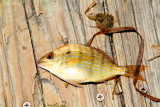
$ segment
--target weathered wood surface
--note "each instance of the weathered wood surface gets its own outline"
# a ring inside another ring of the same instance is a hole
[[[70,85],[67,89],[64,86],[64,82],[51,74],[37,67],[36,62],[43,55],[67,43],[74,43],[85,44],[98,29],[89,27],[83,24],[79,18],[78,13],[81,13],[84,21],[88,25],[96,25],[93,21],[88,19],[84,14],[84,12],[89,4],[93,2],[93,0],[12,0],[0,0],[0,107],[21,107],[23,103],[27,101],[31,103],[32,107],[41,107],[49,105],[47,104],[53,105],[57,103],[61,104],[66,101],[66,107],[119,107],[123,106],[130,107],[156,107],[160,106],[160,103],[153,102],[145,98],[135,91],[133,84],[133,79],[129,79],[125,77],[121,77],[119,90],[124,93],[120,96],[115,96],[114,101],[112,98],[113,81],[96,85],[90,84],[83,86],[83,88],[78,88]],[[148,66],[148,69],[143,74],[148,82],[139,82],[138,86],[144,85],[148,89],[148,93],[156,97],[160,97],[160,57],[150,62],[146,61],[157,53],[151,50],[150,45],[155,44],[160,45],[160,0],[127,0],[125,3],[124,0],[97,0],[99,6],[95,9],[99,12],[108,12],[114,16],[116,20],[114,25],[115,27],[132,26],[136,28],[143,36],[145,40],[145,50],[143,64]],[[97,37],[92,45],[106,52],[115,59],[119,66],[134,65],[137,59],[139,42],[138,36],[134,33],[124,33],[122,34],[113,34],[113,37],[109,37],[104,35]],[[104,94],[105,100],[101,103],[96,100],[96,95],[100,93]]]

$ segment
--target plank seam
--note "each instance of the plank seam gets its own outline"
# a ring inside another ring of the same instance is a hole
[[[36,59],[37,59],[35,50],[34,43],[32,39],[32,32],[29,21],[30,18],[35,15],[35,10],[33,0],[29,1],[31,2],[31,6],[32,8],[31,9],[33,10],[33,14],[29,17],[28,16],[25,3],[25,0],[22,0],[23,8],[24,8],[24,12],[26,20],[27,25],[29,32],[31,43],[33,54],[35,64],[36,68],[36,72],[37,71],[34,79],[36,79],[35,82],[34,88],[34,92],[33,95],[38,91],[36,90],[37,88],[36,89],[37,84],[41,84],[40,85],[39,89],[40,87],[40,91],[42,99],[41,98],[44,107],[45,107],[45,101],[43,95],[43,88],[42,84],[40,80],[40,74],[38,68],[38,64],[37,66]],[[34,101],[34,98],[33,99]]]

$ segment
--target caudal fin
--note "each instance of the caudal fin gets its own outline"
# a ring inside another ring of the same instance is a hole
[[[130,66],[126,66],[127,70],[125,75],[124,76],[132,78],[136,78],[134,75],[134,71],[136,70],[137,66],[138,65],[128,65]],[[144,71],[147,67],[148,66],[145,66],[141,65],[139,69],[140,72]],[[139,80],[146,81],[143,76],[139,74],[138,78],[137,79]]]

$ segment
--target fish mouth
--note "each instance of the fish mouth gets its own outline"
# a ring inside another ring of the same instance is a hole
[[[43,62],[40,58],[37,62],[37,64],[39,67],[43,67],[44,63],[44,60]]]
[[[40,58],[37,62],[38,67],[45,70],[49,71],[49,69],[45,61],[41,60]]]

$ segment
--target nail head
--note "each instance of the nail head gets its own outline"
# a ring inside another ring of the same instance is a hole
[[[102,94],[97,94],[96,99],[101,102],[102,101],[104,100],[104,95]]]

